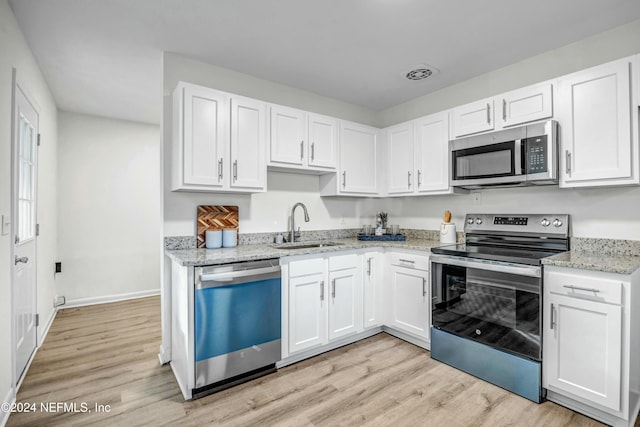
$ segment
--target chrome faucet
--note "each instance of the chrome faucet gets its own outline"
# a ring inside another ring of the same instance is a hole
[[[309,222],[309,217],[308,212],[306,207],[303,203],[299,202],[292,207],[291,214],[290,227],[291,225],[290,232],[290,242],[294,242],[300,239],[300,233],[295,231],[295,211],[298,206],[302,206],[304,213],[304,218],[305,222]]]

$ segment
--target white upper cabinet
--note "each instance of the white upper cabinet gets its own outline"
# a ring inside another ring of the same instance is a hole
[[[378,196],[381,182],[379,162],[381,158],[379,136],[379,129],[373,127],[345,121],[340,121],[339,146],[339,169],[338,174],[328,174],[320,177],[320,192],[322,196],[348,195],[353,196]]]
[[[496,130],[526,123],[545,119],[553,117],[553,84],[548,82],[522,88],[455,108],[452,113],[452,120],[453,136],[457,138],[473,134]]]
[[[414,195],[451,193],[449,182],[449,154],[448,150],[449,134],[449,115],[447,111],[420,118],[411,122],[387,128],[384,133],[386,138],[388,176],[387,181],[387,191],[389,195]]]
[[[335,170],[337,164],[338,142],[338,124],[336,119],[315,114],[308,114],[308,140],[309,144],[308,151],[308,165],[312,167],[323,168]]]
[[[489,99],[474,102],[455,108],[452,113],[453,131],[455,137],[459,137],[476,133],[493,130],[494,128],[494,100],[491,98]]]
[[[273,105],[270,111],[271,126],[270,135],[270,149],[269,166],[279,169],[290,169],[294,171],[303,172],[327,173],[336,170],[337,154],[338,127],[336,119],[281,106]]]
[[[388,185],[387,190],[389,194],[401,194],[412,193],[414,190],[414,168],[413,164],[414,152],[414,128],[413,123],[408,123],[388,128],[386,131],[386,135],[388,166]]]
[[[266,147],[266,107],[264,103],[247,98],[233,97],[231,101],[231,157],[232,173],[230,187],[235,188],[254,189],[261,190],[266,188],[266,161],[265,157]]]
[[[560,78],[558,83],[559,99],[558,119],[560,124],[560,187],[571,187],[639,184],[638,163],[638,109],[637,92],[632,92],[633,87],[638,84],[636,74],[631,71],[639,65],[637,56],[604,64]]]
[[[416,182],[414,189],[418,194],[438,194],[451,192],[449,177],[449,170],[450,166],[448,145],[449,141],[449,116],[448,111],[427,116],[414,121],[415,133],[414,158],[414,166]]]
[[[295,109],[278,106],[271,106],[271,121],[270,160],[269,164],[278,164],[302,166],[304,163],[304,157],[306,134],[305,112]]]
[[[552,117],[553,111],[552,83],[545,83],[545,84],[530,86],[525,88],[519,89],[503,94],[498,97],[498,104],[501,108],[499,120],[503,128]]]
[[[266,103],[237,96],[196,85],[180,82],[173,93],[172,191],[236,192],[260,192],[266,190],[266,161],[265,154],[266,132]]]
[[[173,164],[172,189],[177,190],[189,188],[206,190],[211,189],[220,189],[227,185],[227,176],[223,175],[224,164],[228,161],[228,121],[227,114],[229,106],[229,98],[226,94],[211,89],[190,85],[180,84],[173,93]]]

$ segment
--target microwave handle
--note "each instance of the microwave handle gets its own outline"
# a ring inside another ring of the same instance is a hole
[[[523,143],[521,139],[516,139],[514,142],[514,171],[516,176],[525,174],[526,161],[525,156],[526,152],[522,150]],[[516,161],[520,158],[520,162]]]

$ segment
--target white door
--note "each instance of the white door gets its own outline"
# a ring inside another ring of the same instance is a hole
[[[420,119],[415,122],[416,136],[415,161],[416,181],[417,191],[422,193],[431,192],[446,192],[449,188],[449,170],[450,166],[448,149],[449,135],[449,125],[448,112],[431,115]]]
[[[412,193],[414,190],[413,164],[414,150],[414,129],[413,124],[409,123],[389,128],[386,131],[387,138],[388,178],[388,194],[401,194]]]
[[[427,339],[429,330],[429,300],[427,286],[427,272],[392,265],[390,269],[391,287],[390,291],[391,295],[391,303],[390,322],[393,327],[419,337]]]
[[[13,294],[13,325],[15,336],[15,377],[18,382],[37,344],[36,297],[36,199],[37,167],[38,113],[19,85],[15,85],[15,117],[13,137],[13,194],[12,203],[14,219],[12,233],[15,242],[13,263],[14,267],[12,284]]]
[[[332,272],[329,273],[330,282],[329,317],[329,341],[340,337],[358,332],[362,329],[362,316],[361,312],[362,304],[360,286],[361,280],[358,269],[356,265],[354,268]]]
[[[292,353],[327,343],[327,308],[326,303],[327,299],[325,278],[325,274],[313,274],[308,276],[289,278],[289,352]]]
[[[453,128],[454,136],[458,137],[494,129],[494,106],[493,99],[488,99],[475,102],[455,108],[452,113],[453,121]]]
[[[229,175],[225,168],[226,148],[229,142],[228,129],[227,125],[229,118],[228,98],[223,94],[214,90],[197,86],[189,85],[184,88],[184,107],[183,136],[184,140],[183,153],[184,158],[183,183],[187,185],[199,185],[211,187],[222,187],[225,183],[225,177]]]
[[[271,106],[271,114],[270,163],[303,166],[305,157],[305,139],[306,135],[305,114],[303,111],[279,106]]]
[[[321,116],[313,114],[309,114],[308,121],[309,144],[308,163],[310,166],[335,169],[337,162],[337,146],[338,130],[337,121],[333,118]]]
[[[368,252],[363,255],[363,328],[375,327],[384,324],[383,311],[382,282],[382,254],[378,252]]]
[[[562,149],[560,159],[560,187],[607,185],[633,183],[632,128],[630,93],[630,72],[628,59],[623,59],[573,74],[559,81],[559,117]]]
[[[377,171],[378,153],[377,149],[378,137],[378,130],[371,127],[349,122],[341,122],[340,135],[340,162],[341,178],[340,187],[342,193],[356,193],[375,194],[378,190],[378,175]]]
[[[266,161],[265,150],[266,128],[266,105],[260,101],[244,98],[234,97],[231,102],[231,188],[266,189]]]
[[[548,300],[545,305],[551,309],[545,314],[543,385],[555,391],[565,391],[589,401],[617,411],[621,410],[621,392],[622,358],[621,354],[622,342],[622,306],[590,301],[559,295],[548,295]]]

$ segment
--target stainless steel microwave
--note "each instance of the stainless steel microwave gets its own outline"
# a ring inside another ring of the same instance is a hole
[[[547,121],[519,127],[450,141],[451,177],[453,186],[469,189],[534,185],[558,184],[558,170],[557,121]]]

